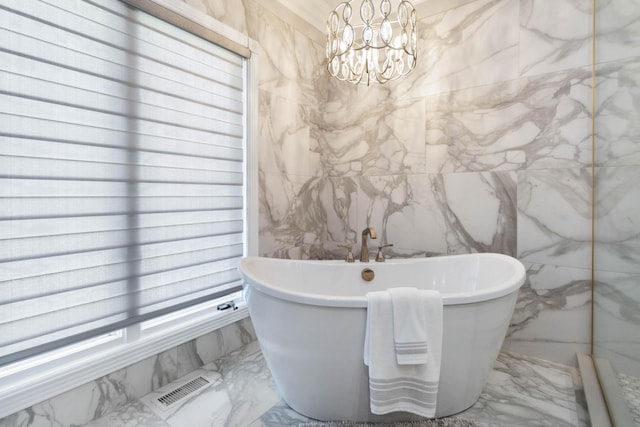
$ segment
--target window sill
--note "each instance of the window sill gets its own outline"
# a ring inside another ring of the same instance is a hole
[[[21,370],[14,369],[10,371],[12,364],[0,369],[0,419],[116,371],[130,365],[248,317],[248,310],[242,298],[235,299],[237,309],[233,311],[204,310],[200,313],[191,313],[187,318],[176,321],[167,322],[167,326],[154,328],[133,342],[125,342],[122,334],[100,339],[97,347],[66,355],[48,363],[37,364]]]

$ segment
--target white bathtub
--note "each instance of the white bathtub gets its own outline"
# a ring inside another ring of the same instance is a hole
[[[411,414],[397,413],[381,416],[371,414],[369,408],[368,368],[363,364],[363,354],[366,314],[366,293],[400,286],[439,290],[443,297],[443,343],[440,381],[435,417],[449,416],[469,408],[478,398],[502,345],[514,308],[519,288],[525,280],[525,269],[519,261],[509,256],[497,254],[468,254],[416,259],[388,260],[384,263],[347,263],[343,261],[308,261],[247,257],[241,261],[240,270],[245,282],[245,292],[251,317],[264,355],[280,393],[289,406],[301,414],[320,420],[385,421],[416,419]],[[376,276],[370,283],[361,279],[361,270],[371,268]]]

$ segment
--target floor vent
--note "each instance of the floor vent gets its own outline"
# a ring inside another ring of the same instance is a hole
[[[168,407],[185,398],[199,390],[209,385],[211,383],[205,377],[200,376],[177,388],[161,396],[157,400],[163,407]]]

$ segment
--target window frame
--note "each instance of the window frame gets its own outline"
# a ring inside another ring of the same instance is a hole
[[[0,367],[0,419],[167,350],[248,317],[248,310],[241,291],[233,294],[170,314],[144,328],[138,324]],[[257,147],[258,129],[258,64],[257,43],[245,35],[184,3],[179,3],[169,0],[120,0],[201,37],[203,28],[209,36],[214,34],[222,47],[244,46],[250,53],[244,62],[244,92],[245,98],[244,131],[244,255],[257,255],[258,240],[258,151]],[[214,308],[219,304],[227,301],[233,301],[237,309],[219,311]],[[212,42],[212,37],[203,37]],[[227,44],[219,42],[226,40]]]

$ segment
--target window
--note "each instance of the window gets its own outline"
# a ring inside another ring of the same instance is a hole
[[[246,120],[244,58],[116,0],[4,0],[0,5],[1,41],[0,142],[0,365],[84,340],[202,303],[239,290],[241,283],[236,267],[246,248],[244,200]]]

